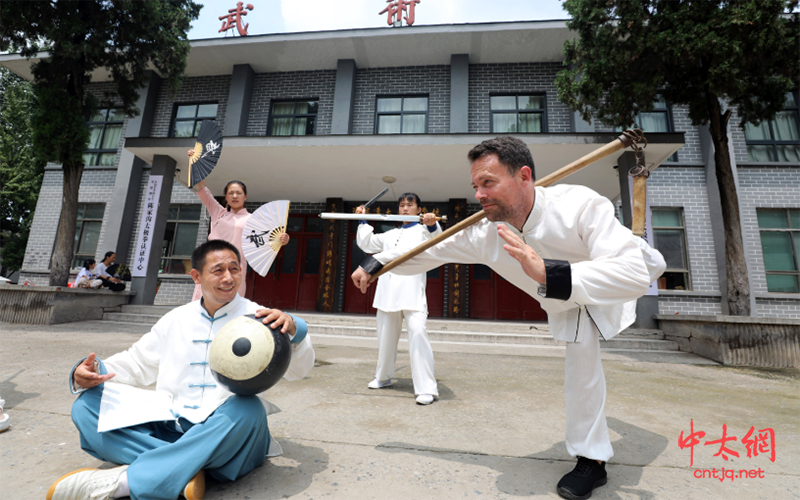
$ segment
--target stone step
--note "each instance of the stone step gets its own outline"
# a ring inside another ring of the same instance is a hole
[[[123,305],[121,308],[121,312],[131,314],[153,315],[162,316],[173,309],[180,306],[174,305],[164,305],[160,306],[150,305]]]
[[[501,332],[483,332],[469,331],[437,330],[428,328],[427,332],[430,340],[443,340],[461,342],[478,342],[541,345],[557,345],[556,341],[548,334],[524,334]],[[316,335],[338,335],[364,337],[377,337],[376,327],[360,326],[332,325],[309,323],[309,331]],[[407,338],[407,332],[404,327],[401,332],[401,338]]]
[[[524,333],[541,333],[545,334],[549,332],[549,326],[543,322],[532,323],[528,322],[469,320],[457,320],[429,318],[427,324],[429,330],[443,330],[485,332]],[[304,311],[288,311],[301,317],[308,323],[332,325],[360,326],[374,329],[376,325],[376,319],[374,315],[334,314],[323,314]],[[122,307],[121,313],[160,317],[178,306],[160,306],[126,305]]]
[[[431,341],[536,346],[563,346],[565,342],[560,342],[553,339],[546,324],[499,321],[475,321],[434,319],[428,321],[428,334]],[[377,337],[375,317],[366,315],[314,314],[302,311],[297,314],[306,320],[313,335],[322,335],[338,337],[358,337],[373,338]],[[633,330],[629,329],[612,339],[601,343],[603,349],[658,351],[668,352],[678,350],[678,343],[664,339],[663,331],[657,330]],[[103,320],[119,323],[127,323],[153,325],[166,313],[172,310],[175,306],[122,306],[122,312],[106,312],[103,316]],[[400,338],[407,339],[407,330],[403,328]]]
[[[564,346],[564,342],[558,341],[548,334],[483,333],[466,331],[445,331],[428,329],[427,333],[431,341],[490,343],[545,346]],[[678,342],[664,340],[626,337],[621,338],[617,336],[610,340],[601,342],[601,349],[622,349],[668,351],[678,351]],[[316,336],[322,335],[354,337],[368,337],[373,338],[377,336],[375,328],[356,327],[309,324],[309,331]],[[404,328],[401,332],[401,339],[407,339],[407,333]]]
[[[565,345],[533,345],[477,342],[459,342],[436,340],[430,340],[434,352],[450,352],[484,354],[495,354],[515,356],[556,357],[563,357],[565,353]],[[698,364],[717,365],[715,362],[691,353],[674,350],[628,349],[609,347],[601,350],[602,359],[628,362],[633,361],[663,363]],[[339,335],[315,335],[315,345],[322,346],[341,346],[369,348],[373,349],[377,348],[377,339],[373,337],[366,337]],[[400,339],[399,350],[407,352],[408,344],[406,339]]]
[[[649,351],[657,351],[661,352],[674,351],[679,351],[679,346],[677,342],[668,340],[650,339],[640,339],[616,336],[608,341],[601,341],[601,348],[605,350],[626,350]]]
[[[496,321],[482,320],[459,320],[439,318],[428,318],[427,324],[428,330],[448,330],[461,331],[523,333],[549,333],[549,328],[546,322],[521,322],[500,320]],[[341,324],[351,326],[357,326],[376,327],[376,319],[374,315],[330,314],[310,313],[306,311],[300,311],[296,313],[309,323],[333,325]]]
[[[616,338],[622,337],[625,338],[638,338],[643,339],[662,340],[666,339],[664,332],[662,330],[650,329],[629,329],[623,330]]]
[[[107,312],[103,314],[103,321],[111,321],[119,323],[131,323],[151,325],[155,325],[156,322],[161,319],[162,315],[142,314],[138,314],[122,312],[118,313],[111,312]]]

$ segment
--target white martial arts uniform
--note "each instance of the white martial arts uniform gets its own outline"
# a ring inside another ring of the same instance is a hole
[[[425,273],[408,276],[397,275],[390,272],[379,277],[373,305],[377,310],[377,330],[379,349],[376,377],[377,381],[386,381],[395,377],[395,364],[403,317],[405,317],[407,325],[410,363],[415,394],[439,395],[434,373],[434,360],[431,346],[426,332],[427,314],[426,282],[427,278]],[[432,232],[427,225],[416,223],[409,223],[381,234],[375,234],[372,225],[361,223],[357,235],[357,244],[365,253],[377,253],[395,249],[402,252],[415,247],[441,232],[441,228],[437,222]]]
[[[510,231],[518,235],[547,262],[547,299],[538,294],[539,284],[526,275],[517,261],[502,246],[506,243],[497,232],[498,222],[483,220],[440,243],[393,270],[399,274],[416,274],[449,262],[486,264],[507,280],[539,301],[547,313],[551,333],[557,340],[567,341],[565,366],[566,422],[566,443],[569,454],[605,461],[613,455],[604,412],[606,389],[600,357],[599,336],[608,340],[630,325],[635,318],[635,299],[645,294],[651,281],[665,271],[666,265],[658,252],[637,242],[638,238],[616,220],[611,202],[590,189],[582,186],[560,185],[548,188],[536,187],[534,205],[521,233],[509,224],[505,224]],[[373,256],[378,263],[385,264],[404,253],[388,250]],[[362,266],[368,272],[374,273],[381,266],[367,258]]]
[[[263,307],[238,295],[232,301],[219,309],[211,319],[199,300],[174,309],[161,318],[153,328],[128,349],[103,360],[107,371],[117,375],[104,385],[108,388],[117,384],[145,387],[155,383],[155,392],[169,396],[161,401],[154,399],[145,408],[137,407],[136,400],[115,400],[111,390],[104,391],[101,406],[100,428],[109,429],[133,426],[144,422],[164,420],[161,416],[165,413],[184,418],[194,423],[201,423],[233,394],[221,385],[217,384],[208,367],[208,350],[210,342],[227,322],[242,315],[253,314]],[[315,353],[303,319],[295,318],[299,334],[305,338],[294,344],[291,363],[284,377],[288,380],[300,380],[314,367]],[[72,391],[77,394],[85,390],[75,385],[71,373]],[[268,413],[273,408],[266,402]]]
[[[183,488],[198,471],[204,470],[218,481],[233,481],[263,463],[266,457],[281,454],[281,447],[269,434],[267,415],[274,407],[262,399],[251,396],[236,396],[215,381],[208,366],[209,343],[227,322],[244,314],[253,314],[262,307],[238,295],[210,317],[199,301],[193,301],[168,313],[146,334],[129,349],[97,363],[98,373],[117,373],[113,380],[87,390],[77,387],[70,372],[72,391],[82,393],[73,405],[72,418],[80,433],[81,447],[95,458],[129,466],[126,472],[132,500],[167,500],[177,498]],[[304,377],[314,365],[314,353],[304,320],[295,317],[296,332],[292,339],[292,359],[285,378],[295,380]],[[130,386],[146,386],[155,383],[155,392]]]

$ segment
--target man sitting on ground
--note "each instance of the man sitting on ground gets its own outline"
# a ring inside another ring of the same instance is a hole
[[[205,487],[204,470],[220,482],[233,481],[263,463],[266,457],[281,454],[280,445],[270,437],[265,407],[257,396],[237,396],[216,383],[208,367],[208,345],[227,322],[244,314],[252,314],[291,337],[293,348],[291,364],[285,376],[289,380],[302,379],[314,365],[314,353],[304,321],[275,309],[266,309],[238,295],[242,274],[238,249],[224,240],[210,240],[193,251],[191,277],[202,289],[202,298],[170,311],[154,327],[129,349],[100,362],[93,353],[76,364],[69,377],[72,391],[81,394],[72,406],[72,419],[80,433],[81,448],[96,458],[125,465],[107,470],[86,469],[73,472],[57,480],[47,492],[47,500],[120,498],[129,496],[135,500],[176,499],[181,493],[190,500],[203,498]],[[136,390],[126,386],[144,387],[154,383],[157,391],[141,391],[134,396],[119,396]],[[142,402],[145,393],[163,399]],[[165,413],[173,419],[152,418]]]

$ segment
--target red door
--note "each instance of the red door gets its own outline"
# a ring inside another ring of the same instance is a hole
[[[353,283],[350,277],[367,255],[356,245],[356,237],[359,222],[353,221],[350,226],[348,247],[347,254],[347,268],[348,272],[345,281],[344,312],[348,313],[363,314],[375,314],[376,310],[372,306],[377,282],[371,284],[366,293],[362,293]]]
[[[520,294],[522,293],[517,287],[513,285],[496,273],[492,271],[493,277],[494,287],[496,291],[496,299],[495,303],[496,319],[508,319],[512,320],[521,319],[520,302]]]
[[[289,243],[281,249],[266,278],[253,273],[247,276],[249,281],[253,275],[252,286],[252,300],[267,307],[291,310],[315,310],[321,258],[322,222],[318,217],[307,215],[290,215],[287,224],[287,231],[291,238]]]
[[[427,302],[429,317],[444,317],[443,305],[444,301],[444,268],[441,266],[427,272],[426,291]]]
[[[522,312],[522,320],[533,321],[547,321],[547,314],[540,306],[539,302],[527,294],[518,289],[518,291],[521,296],[520,305],[520,309]]]
[[[295,234],[290,234],[291,238],[288,244],[280,250],[276,268],[277,303],[275,307],[279,309],[291,310],[296,309],[299,280],[299,264],[298,251],[300,248],[300,238]]]
[[[300,274],[298,294],[297,309],[302,310],[311,311],[316,309],[318,287],[319,283],[321,255],[322,239],[322,235],[316,236],[307,234],[303,236],[302,247],[302,268]]]
[[[277,307],[279,286],[275,271],[276,265],[273,263],[272,267],[266,277],[262,277],[251,269],[247,275],[247,291],[245,297],[260,305],[269,308]]]
[[[480,319],[495,319],[495,292],[493,288],[492,283],[494,272],[488,267],[484,265],[476,264],[469,266],[469,285],[470,290],[469,305],[469,317]]]
[[[545,321],[547,316],[537,301],[484,265],[472,265],[470,273],[470,318]]]

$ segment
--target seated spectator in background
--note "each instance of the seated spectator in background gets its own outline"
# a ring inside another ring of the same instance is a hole
[[[113,291],[121,291],[125,290],[125,285],[119,277],[111,276],[107,270],[114,262],[116,258],[115,252],[111,251],[105,253],[103,261],[96,266],[95,272],[96,278],[100,280],[103,287],[107,288]]]
[[[78,274],[75,283],[75,287],[84,288],[98,288],[102,286],[102,281],[98,279],[95,279],[93,271],[96,265],[96,261],[93,259],[89,259],[84,262],[84,266]]]

